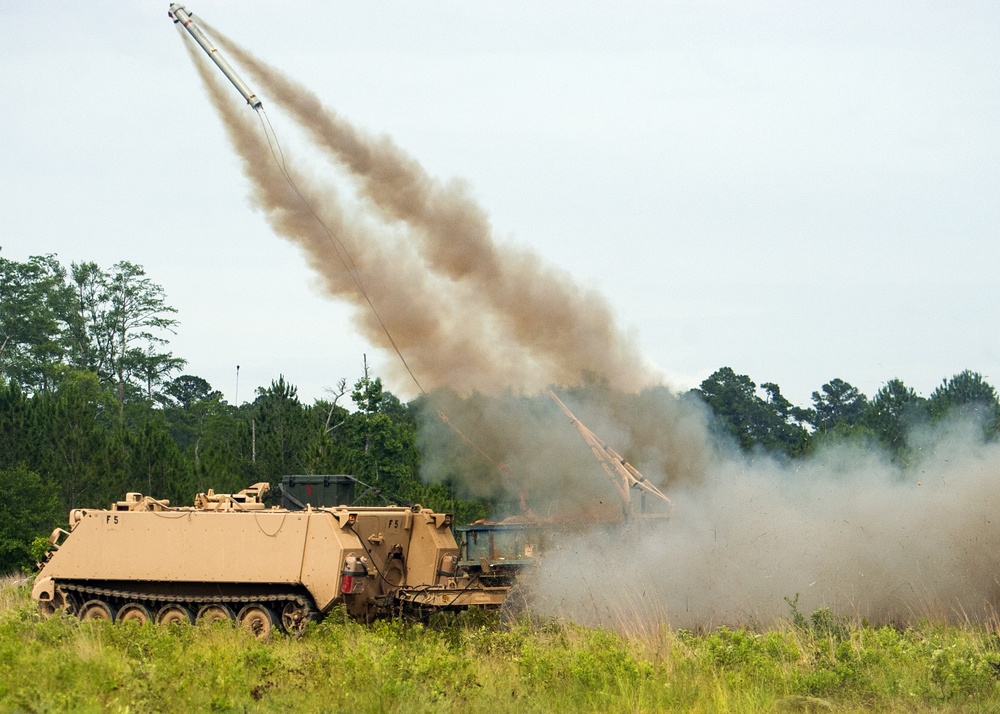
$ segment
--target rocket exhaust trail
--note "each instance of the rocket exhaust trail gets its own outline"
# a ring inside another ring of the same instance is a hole
[[[479,321],[481,308],[471,290],[449,286],[447,281],[427,271],[413,249],[413,241],[400,231],[372,221],[364,212],[353,214],[341,205],[334,187],[306,177],[290,161],[286,167],[292,182],[287,181],[275,163],[255,121],[237,111],[227,99],[218,74],[212,72],[192,42],[184,42],[251,183],[251,202],[263,211],[274,231],[300,245],[327,293],[358,308],[353,319],[361,334],[378,348],[393,351],[385,332],[357,289],[354,272],[381,313],[385,326],[426,388],[449,386],[466,393],[475,389],[497,391],[517,382],[521,375],[534,369],[529,354],[499,338],[488,322]],[[353,266],[348,269],[321,224],[327,224],[353,258]],[[394,362],[389,367],[395,379],[410,379]],[[479,322],[481,329],[470,335],[466,328]],[[322,221],[317,221],[309,206],[314,206]]]
[[[167,15],[177,24],[181,24],[204,50],[247,101],[249,105],[261,115],[261,122],[272,156],[289,184],[306,207],[325,230],[341,261],[354,279],[356,285],[383,331],[385,336],[419,390],[424,391],[371,300],[353,264],[353,260],[339,239],[309,203],[296,186],[288,172],[280,145],[263,108],[261,102],[200,30],[184,7],[175,3],[171,5]]]
[[[430,389],[447,386],[465,394],[476,390],[496,393],[507,388],[540,388],[554,381],[576,381],[582,371],[555,370],[531,347],[511,338],[503,318],[483,302],[484,293],[475,283],[454,281],[451,277],[434,270],[416,250],[412,226],[372,226],[374,217],[364,210],[347,221],[334,201],[333,186],[322,186],[289,169],[286,187],[273,187],[273,175],[263,166],[253,164],[269,154],[262,141],[248,142],[252,125],[233,115],[231,108],[219,97],[218,75],[209,76],[205,63],[191,42],[186,44],[235,147],[244,161],[244,171],[254,186],[252,201],[267,213],[274,230],[299,244],[330,294],[361,307],[367,300],[380,308],[380,316],[371,310],[357,312],[354,319],[363,335],[382,348],[406,355],[404,369],[394,363],[387,365],[395,382],[419,373],[423,387]],[[346,290],[344,275],[365,285],[360,306],[356,290]],[[312,212],[311,205],[319,208],[310,227],[302,214]],[[336,222],[327,220],[331,207],[340,213]],[[341,237],[343,252],[330,237],[331,233]],[[353,271],[345,254],[356,260],[358,269]]]
[[[542,388],[553,382],[574,383],[586,372],[605,378],[611,386],[632,390],[660,382],[660,373],[645,362],[632,339],[619,328],[611,308],[600,294],[580,288],[567,273],[548,265],[530,251],[497,243],[487,215],[459,182],[444,183],[428,175],[418,162],[400,149],[388,138],[371,138],[322,104],[313,93],[254,57],[209,25],[218,42],[265,87],[311,136],[354,176],[362,192],[389,221],[401,221],[410,227],[429,269],[455,282],[473,286],[492,318],[501,326],[506,337],[531,353],[538,369],[528,386]]]

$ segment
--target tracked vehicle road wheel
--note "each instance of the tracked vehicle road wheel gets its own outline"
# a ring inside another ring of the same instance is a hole
[[[240,611],[238,617],[239,626],[254,635],[259,639],[269,639],[272,635],[275,628],[275,623],[273,613],[266,607],[259,604],[253,604],[243,607]]]
[[[299,635],[303,630],[307,622],[310,620],[308,608],[300,603],[296,602],[289,602],[283,608],[281,614],[281,624],[285,631],[293,635]]]
[[[57,587],[54,592],[52,600],[40,600],[38,604],[40,613],[45,617],[50,617],[58,611],[62,611],[71,615],[76,614],[77,610],[77,602],[74,598],[61,590]]]
[[[193,618],[191,612],[186,606],[176,603],[172,603],[164,606],[158,611],[155,620],[157,624],[165,625],[178,624],[193,624]]]
[[[224,621],[227,622],[233,622],[235,618],[233,611],[227,606],[223,604],[209,604],[201,607],[198,612],[196,619],[197,624],[210,626],[216,622]]]
[[[114,621],[116,612],[114,607],[103,601],[97,599],[88,601],[82,605],[79,611],[79,616],[81,620],[99,620]]]
[[[144,605],[140,603],[129,603],[122,607],[117,616],[117,622],[136,622],[140,624],[147,624],[153,622],[153,616],[149,609]]]

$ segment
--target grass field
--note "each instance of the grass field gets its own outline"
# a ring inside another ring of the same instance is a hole
[[[667,711],[720,712],[1000,712],[1000,638],[993,627],[957,627],[925,622],[909,628],[852,626],[825,609],[764,631],[723,628],[706,633],[643,628],[644,634],[628,636],[562,622],[523,622],[509,627],[481,612],[423,624],[385,622],[363,627],[336,613],[297,639],[281,636],[262,643],[227,625],[164,627],[79,621],[62,615],[44,621],[35,611],[25,583],[0,585],[0,711],[51,712],[286,712],[644,712]]]

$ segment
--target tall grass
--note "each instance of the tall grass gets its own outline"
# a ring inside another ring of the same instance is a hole
[[[163,627],[80,622],[65,615],[42,620],[30,602],[26,583],[0,584],[0,711],[53,712],[241,711],[254,712],[539,712],[562,711],[639,712],[670,711],[699,712],[837,711],[932,712],[1000,711],[1000,684],[995,663],[1000,662],[1000,643],[994,626],[949,626],[926,620],[912,627],[871,627],[845,621],[824,609],[765,630],[720,628],[699,635],[662,624],[612,631],[560,621],[522,621],[505,627],[490,615],[474,611],[455,617],[434,617],[429,623],[379,622],[372,626],[357,625],[338,612],[297,639],[283,636],[262,643],[231,627]]]

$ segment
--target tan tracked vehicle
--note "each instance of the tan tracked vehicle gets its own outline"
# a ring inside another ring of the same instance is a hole
[[[70,512],[70,532],[58,528],[49,539],[53,546],[36,579],[32,594],[44,614],[66,609],[82,618],[162,623],[231,620],[265,637],[278,625],[293,633],[342,602],[351,615],[362,620],[402,613],[476,606],[499,608],[508,588],[487,587],[458,568],[458,547],[450,529],[452,516],[416,506],[308,508],[300,511],[266,507],[260,499],[269,486],[263,482],[235,494],[198,494],[193,507],[172,507],[167,503],[133,492],[107,510],[77,509]]]

